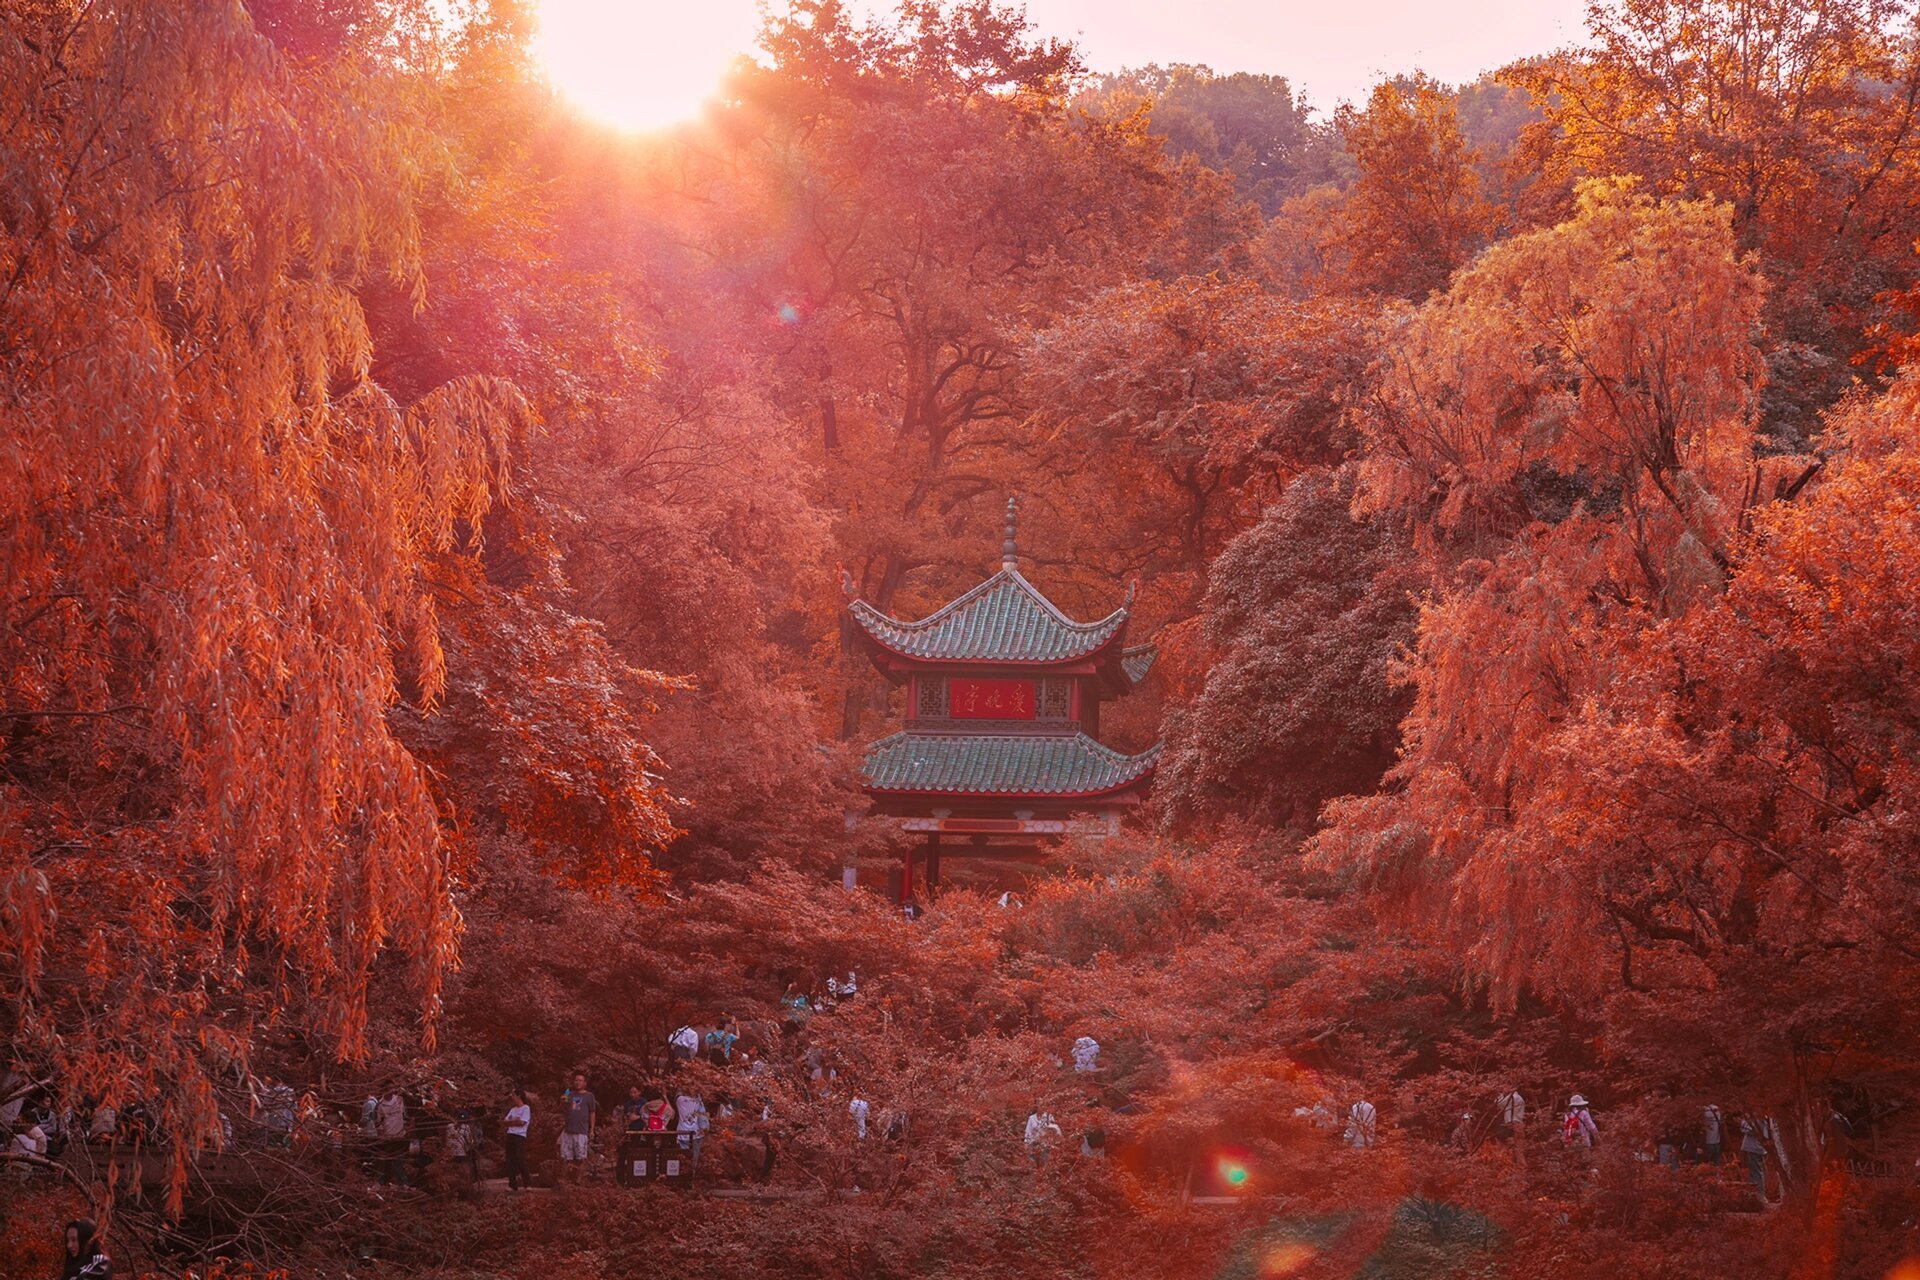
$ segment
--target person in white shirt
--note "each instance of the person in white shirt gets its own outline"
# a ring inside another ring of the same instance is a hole
[[[697,1054],[700,1041],[699,1035],[691,1025],[683,1025],[669,1036],[670,1057],[675,1060],[690,1060]]]
[[[1377,1115],[1375,1107],[1369,1101],[1361,1100],[1351,1105],[1345,1136],[1346,1143],[1355,1148],[1369,1148],[1377,1143]]]
[[[1082,1035],[1072,1044],[1071,1055],[1076,1073],[1089,1073],[1099,1070],[1098,1059],[1101,1048],[1099,1042],[1089,1035]]]
[[[530,1184],[527,1169],[527,1153],[528,1137],[531,1121],[531,1108],[527,1095],[523,1089],[516,1088],[510,1092],[510,1106],[505,1115],[505,1151],[506,1175],[509,1189],[515,1191],[526,1189]]]
[[[867,1135],[867,1127],[870,1110],[868,1102],[861,1097],[855,1096],[850,1101],[848,1110],[855,1123],[857,1139],[863,1140]]]
[[[703,1098],[690,1092],[679,1094],[675,1100],[680,1147],[688,1151],[692,1170],[697,1172],[704,1137],[711,1124],[711,1118]]]
[[[1045,1164],[1049,1138],[1062,1136],[1063,1131],[1050,1113],[1041,1109],[1040,1103],[1036,1102],[1026,1122],[1023,1138],[1027,1151],[1037,1167]]]
[[[46,1133],[38,1123],[34,1123],[23,1129],[16,1130],[11,1143],[12,1155],[33,1158],[45,1158],[49,1144]],[[21,1179],[29,1177],[34,1169],[29,1160],[9,1161],[9,1172]]]
[[[1499,1122],[1498,1135],[1502,1141],[1520,1146],[1525,1127],[1527,1107],[1526,1101],[1518,1088],[1512,1088],[1495,1099],[1496,1114]],[[1525,1159],[1524,1148],[1519,1153],[1521,1160]]]

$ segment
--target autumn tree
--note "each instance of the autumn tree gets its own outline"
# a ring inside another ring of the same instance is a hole
[[[1636,174],[1658,193],[1715,199],[1729,204],[1739,247],[1757,251],[1772,286],[1766,315],[1773,383],[1764,407],[1769,432],[1791,449],[1815,434],[1818,412],[1848,387],[1851,358],[1871,344],[1865,331],[1887,318],[1881,296],[1911,284],[1920,142],[1914,127],[1920,104],[1920,60],[1911,5],[1890,0],[1842,0],[1814,5],[1713,0],[1637,0],[1594,5],[1589,14],[1590,45],[1516,67],[1509,77],[1531,91],[1557,141],[1543,151],[1548,177]]]
[[[1689,590],[1724,564],[1724,547],[1757,480],[1750,460],[1753,406],[1763,375],[1754,341],[1763,288],[1757,273],[1735,253],[1725,209],[1705,202],[1656,202],[1624,180],[1584,186],[1576,216],[1555,228],[1514,237],[1488,251],[1445,292],[1405,316],[1382,341],[1384,366],[1377,390],[1362,417],[1361,510],[1409,510],[1426,545],[1458,559],[1482,553],[1513,537],[1598,519],[1626,559],[1611,566],[1626,597],[1673,613]]]
[[[1240,192],[1271,216],[1284,200],[1331,178],[1337,152],[1329,130],[1285,77],[1244,73],[1219,74],[1204,66],[1175,65],[1170,67],[1148,66],[1100,77],[1093,91],[1083,97],[1087,110],[1113,118],[1144,109],[1149,129],[1164,141],[1168,154],[1176,160],[1191,159],[1211,169],[1231,174]]]
[[[1387,347],[1391,364],[1365,425],[1368,441],[1360,467],[1359,510],[1403,512],[1435,559],[1443,591],[1423,609],[1411,672],[1416,694],[1392,791],[1338,804],[1322,850],[1389,882],[1520,857],[1509,820],[1533,796],[1543,749],[1560,725],[1612,677],[1617,642],[1718,592],[1726,551],[1752,483],[1751,426],[1759,359],[1751,341],[1760,287],[1736,257],[1725,211],[1703,204],[1657,204],[1623,184],[1587,186],[1574,221],[1500,244],[1406,321]],[[1524,928],[1517,917],[1508,928],[1479,937],[1472,952],[1509,984],[1519,977],[1491,952]]]
[[[391,69],[360,54],[290,61],[236,7],[129,4],[32,8],[0,39],[11,103],[4,231],[7,472],[0,484],[6,578],[0,638],[6,740],[0,802],[6,1038],[65,1102],[88,1092],[116,1104],[144,1097],[172,1138],[176,1195],[193,1149],[220,1135],[212,1077],[245,1068],[258,1027],[284,1025],[336,1059],[364,1053],[375,965],[387,954],[402,963],[429,1033],[459,933],[439,789],[390,717],[432,714],[449,695],[442,612],[476,568],[484,520],[505,508],[532,414],[512,385],[476,372],[397,399],[373,378],[374,342],[356,291],[378,277],[419,291],[420,135],[386,112]],[[610,791],[631,801],[617,861],[643,872],[646,845],[666,837],[642,744]],[[594,639],[555,615],[521,609],[517,624],[579,661]]]
[[[1191,197],[1162,170],[1157,147],[1134,123],[1097,121],[1069,109],[1065,98],[1079,63],[1070,47],[1035,37],[1020,18],[987,4],[908,5],[889,21],[857,21],[839,4],[800,5],[762,35],[771,65],[742,72],[715,144],[680,154],[666,171],[709,254],[733,266],[716,277],[760,324],[782,406],[814,434],[822,505],[839,513],[833,537],[865,595],[886,608],[908,587],[941,589],[975,567],[959,534],[995,520],[1007,486],[999,440],[1023,415],[1018,396],[1019,348],[1028,327],[1147,261],[1177,272],[1211,265],[1247,228],[1224,216],[1190,237],[1170,215]],[[850,671],[841,732],[851,735],[869,701],[869,681]],[[1202,181],[1193,185],[1215,205],[1232,190]],[[1164,240],[1140,233],[1145,226],[1170,230]]]
[[[1026,432],[1009,441],[1011,451],[1031,458],[1038,472],[1070,475],[1069,506],[1080,508],[1087,527],[1072,540],[1121,576],[1142,574],[1190,583],[1196,601],[1218,548],[1254,519],[1254,505],[1303,467],[1337,460],[1347,444],[1341,397],[1366,367],[1367,328],[1359,311],[1338,301],[1294,304],[1247,284],[1210,278],[1132,282],[1101,292],[1034,337],[1027,359],[1028,397],[1036,406]],[[1130,494],[1123,514],[1115,512],[1104,495]]]
[[[1542,976],[1576,948],[1606,937],[1617,946],[1623,1027],[1654,1040],[1664,1019],[1636,1015],[1639,1001],[1673,1001],[1712,1027],[1738,1089],[1782,1112],[1793,1157],[1792,1184],[1810,1195],[1828,1142],[1829,1089],[1837,1077],[1911,1068],[1915,1030],[1909,1006],[1892,994],[1908,986],[1919,960],[1911,843],[1900,835],[1914,728],[1889,673],[1917,644],[1910,612],[1899,603],[1917,551],[1911,515],[1920,459],[1911,441],[1916,389],[1908,378],[1877,402],[1852,404],[1829,428],[1835,456],[1801,500],[1765,506],[1737,546],[1729,589],[1627,647],[1620,676],[1557,733],[1546,772],[1553,809],[1529,806],[1519,824],[1578,856],[1558,869],[1536,862],[1512,886],[1519,896],[1573,905],[1573,928],[1523,944]],[[1576,899],[1565,884],[1569,872],[1586,888]]]
[[[375,375],[399,396],[481,367],[510,374],[545,423],[530,451],[518,528],[497,527],[486,584],[461,600],[537,610],[557,623],[576,611],[605,628],[579,661],[572,689],[600,707],[563,730],[543,716],[533,720],[571,741],[546,760],[576,762],[594,727],[623,726],[617,705],[628,692],[651,704],[642,772],[673,778],[675,841],[631,841],[680,873],[713,874],[769,856],[823,858],[821,842],[843,824],[838,762],[816,750],[817,714],[806,683],[831,581],[825,519],[813,505],[816,460],[804,456],[808,427],[785,420],[767,386],[766,329],[733,308],[712,308],[713,279],[664,235],[662,209],[646,204],[658,145],[612,138],[568,116],[530,66],[526,27],[508,7],[460,29],[441,72],[408,87],[450,163],[431,173],[421,200],[427,304],[416,308],[399,289],[373,281],[361,291],[376,335]],[[496,633],[496,642],[466,648],[493,697],[539,699],[540,680],[521,658],[560,656],[543,630],[513,641],[526,617],[451,616],[458,604],[442,602],[453,624]],[[477,718],[435,739],[439,748],[498,760],[495,719]],[[629,755],[618,733],[583,758],[610,764]],[[634,684],[634,668],[685,677],[671,686]],[[577,831],[616,831],[617,802]],[[614,843],[593,842],[583,859],[620,856]],[[574,779],[595,778],[599,765],[573,768]]]
[[[1412,640],[1418,579],[1404,534],[1390,519],[1357,520],[1351,515],[1352,481],[1348,472],[1317,469],[1299,475],[1257,524],[1231,541],[1213,565],[1203,612],[1204,640],[1212,657],[1200,695],[1169,718],[1170,747],[1156,789],[1173,822],[1251,813],[1268,822],[1308,824],[1327,797],[1369,791],[1392,763],[1408,701],[1392,670],[1400,648]]]
[[[1691,1077],[1794,1112],[1801,1174],[1817,1159],[1810,1052],[1842,1052],[1900,1032],[1870,997],[1840,995],[1859,970],[1801,1012],[1768,1010],[1789,965],[1808,983],[1829,963],[1902,964],[1908,940],[1876,908],[1833,916],[1883,791],[1882,746],[1850,741],[1832,705],[1797,722],[1792,690],[1796,647],[1783,594],[1798,577],[1859,583],[1861,607],[1899,555],[1873,505],[1897,494],[1902,471],[1866,413],[1852,418],[1864,441],[1850,484],[1807,490],[1820,465],[1754,457],[1759,288],[1735,255],[1729,213],[1701,203],[1658,203],[1615,184],[1586,187],[1573,222],[1499,245],[1412,319],[1363,468],[1362,504],[1414,512],[1437,548],[1471,556],[1422,614],[1411,669],[1415,701],[1392,791],[1336,804],[1318,857],[1360,876],[1452,935],[1470,969],[1509,997],[1527,988],[1607,1002],[1623,1040],[1667,999],[1728,1030],[1714,1042],[1726,1065]],[[1830,572],[1807,561],[1843,544],[1874,547],[1875,568]],[[1809,625],[1826,626],[1843,597],[1803,597]],[[1447,332],[1474,346],[1429,347],[1422,325],[1445,314]],[[1820,700],[1838,698],[1854,677],[1822,665]],[[1821,663],[1853,661],[1821,641]]]
[[[1481,194],[1476,152],[1463,135],[1456,98],[1446,87],[1422,76],[1406,81],[1384,81],[1374,89],[1364,110],[1347,106],[1335,117],[1338,131],[1359,173],[1345,199],[1341,246],[1348,259],[1351,283],[1361,288],[1416,299],[1439,287],[1485,243],[1494,226],[1493,211]]]

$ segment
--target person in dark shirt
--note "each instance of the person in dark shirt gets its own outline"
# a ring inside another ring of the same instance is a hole
[[[645,1131],[646,1127],[644,1115],[645,1102],[640,1086],[631,1086],[626,1101],[621,1104],[620,1111],[625,1131],[629,1133]]]
[[[729,1065],[734,1046],[739,1038],[731,1016],[723,1014],[715,1027],[704,1036],[703,1045],[711,1065],[724,1068]]]
[[[96,1224],[87,1218],[69,1222],[65,1234],[65,1262],[61,1280],[111,1280],[112,1271],[110,1259],[100,1246]]]
[[[587,1086],[585,1074],[575,1073],[572,1086],[562,1094],[561,1104],[563,1131],[560,1140],[560,1153],[563,1166],[570,1178],[577,1181],[588,1160],[599,1107],[596,1097]]]

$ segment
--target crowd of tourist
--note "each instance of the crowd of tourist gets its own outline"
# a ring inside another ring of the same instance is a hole
[[[699,1173],[712,1133],[721,1131],[733,1175],[768,1179],[777,1159],[771,1076],[789,1072],[818,1097],[833,1094],[843,1081],[825,1038],[807,1032],[814,1019],[860,997],[859,977],[851,972],[810,990],[790,982],[779,1000],[779,1028],[749,1037],[730,1014],[678,1026],[666,1036],[666,1069],[660,1080],[629,1083],[621,1100],[605,1107],[582,1071],[548,1095],[516,1086],[493,1106],[442,1106],[432,1090],[391,1084],[369,1093],[357,1107],[328,1106],[280,1081],[249,1080],[252,1105],[238,1146],[272,1147],[316,1141],[359,1162],[381,1184],[480,1187],[496,1169],[509,1193],[534,1186],[535,1164],[530,1146],[535,1130],[555,1121],[554,1182],[573,1183],[602,1176],[610,1161],[623,1181],[628,1148],[673,1152],[688,1181]],[[164,1141],[140,1102],[117,1108],[89,1098],[64,1111],[17,1069],[0,1078],[0,1136],[12,1176],[29,1176],[77,1142],[138,1148]],[[1791,1172],[1787,1151],[1772,1117],[1730,1117],[1710,1103],[1692,1131],[1668,1130],[1641,1157],[1676,1169],[1684,1162],[1719,1166],[1733,1143],[1754,1187],[1765,1201],[1770,1164],[1783,1180]],[[1527,1132],[1530,1105],[1519,1089],[1511,1087],[1482,1109],[1462,1112],[1450,1133],[1453,1147],[1468,1153],[1487,1142],[1518,1143]],[[1328,1099],[1295,1110],[1295,1116],[1357,1151],[1381,1143],[1380,1115],[1370,1100],[1354,1100],[1341,1112]],[[844,1089],[851,1138],[900,1143],[908,1134],[908,1113]],[[1602,1128],[1587,1097],[1575,1092],[1559,1114],[1559,1146],[1587,1152],[1602,1145]],[[1019,1132],[1020,1143],[1036,1168],[1067,1133],[1042,1101],[1036,1100]],[[1074,1074],[1100,1074],[1102,1046],[1092,1035],[1081,1035],[1065,1050]],[[1104,1157],[1108,1138],[1090,1100],[1090,1119],[1077,1135],[1081,1157]],[[1852,1128],[1836,1109],[1829,1118],[1824,1140],[1846,1151]],[[726,1074],[681,1071],[696,1059]],[[236,1146],[233,1124],[222,1116],[225,1146]],[[539,1115],[551,1103],[555,1116],[544,1123]]]
[[[1763,1200],[1767,1199],[1770,1168],[1781,1180],[1791,1172],[1791,1160],[1772,1116],[1743,1116],[1732,1122],[1717,1104],[1705,1104],[1696,1126],[1669,1125],[1649,1148],[1637,1153],[1639,1158],[1676,1170],[1684,1163],[1717,1167],[1723,1163],[1728,1137],[1738,1136],[1738,1153],[1748,1179]],[[1515,1144],[1527,1133],[1528,1102],[1520,1090],[1512,1087],[1492,1100],[1490,1125],[1475,1111],[1463,1111],[1451,1132],[1450,1145],[1468,1153],[1487,1141]],[[1601,1132],[1589,1099],[1576,1091],[1559,1114],[1559,1143],[1567,1149],[1591,1151],[1601,1146]],[[1368,1148],[1379,1142],[1376,1108],[1364,1099],[1350,1106],[1341,1140],[1351,1147]],[[1823,1153],[1844,1158],[1852,1153],[1852,1125],[1839,1110],[1831,1107],[1821,1138]],[[1333,1128],[1334,1113],[1323,1103],[1294,1112],[1319,1128]]]

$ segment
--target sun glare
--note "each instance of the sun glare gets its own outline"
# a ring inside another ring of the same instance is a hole
[[[615,126],[645,130],[665,127],[697,116],[734,59],[752,48],[757,19],[755,0],[539,0],[535,49],[551,83],[583,112]]]

